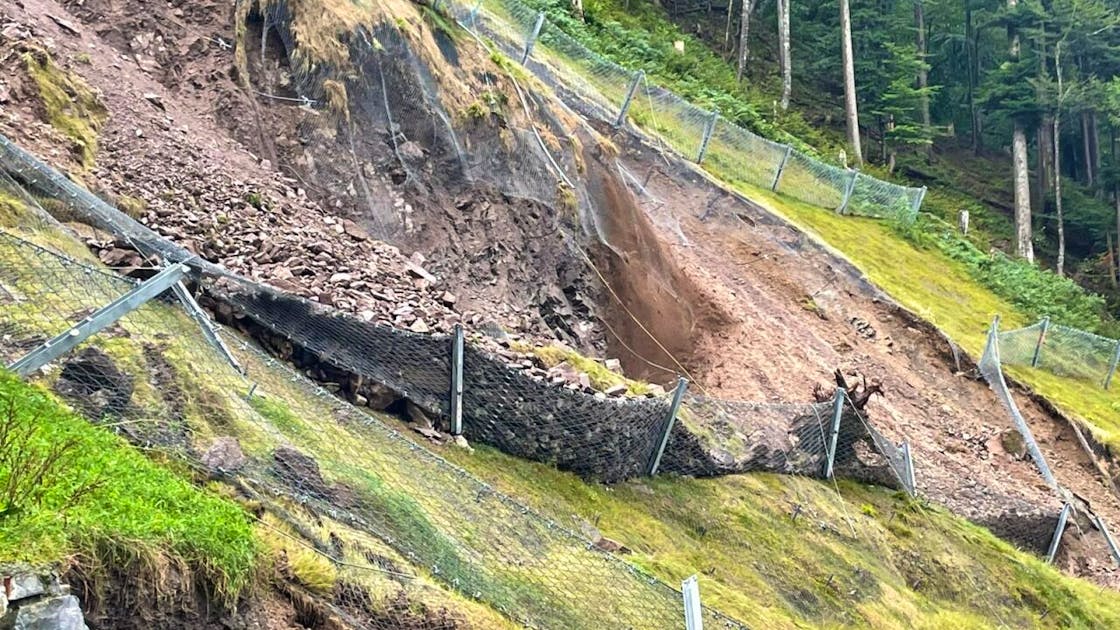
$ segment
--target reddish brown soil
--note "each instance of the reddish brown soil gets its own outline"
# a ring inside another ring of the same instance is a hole
[[[949,344],[911,314],[899,308],[850,268],[794,229],[756,205],[716,188],[685,165],[655,165],[639,199],[686,275],[707,294],[707,299],[735,317],[731,324],[694,336],[697,346],[686,365],[701,388],[713,396],[739,400],[808,401],[817,383],[833,387],[832,371],[880,382],[887,395],[874,398],[867,411],[874,425],[892,439],[911,443],[919,493],[964,515],[979,515],[991,504],[1006,504],[1003,495],[1058,510],[1061,506],[1031,463],[1005,451],[1000,435],[1013,430],[1008,414],[965,356],[963,371],[958,371]],[[1019,390],[1016,398],[1058,480],[1109,522],[1120,522],[1120,501],[1107,487],[1066,420],[1048,413]],[[1099,537],[1086,522],[1081,524],[1087,538],[1077,544],[1092,551],[1092,560],[1068,560],[1064,566],[1086,571],[1102,582],[1120,585],[1120,574]],[[646,148],[634,144],[623,163],[642,182],[655,162]]]
[[[626,311],[602,296],[607,321],[627,345],[612,348],[632,373],[665,378],[675,359],[684,365],[702,392],[741,400],[808,401],[817,383],[829,383],[834,369],[880,381],[887,395],[869,406],[872,422],[892,439],[911,441],[920,493],[965,515],[974,515],[1004,495],[1059,509],[1033,467],[1004,450],[999,436],[1011,426],[996,398],[968,367],[958,373],[947,344],[879,295],[841,262],[760,208],[713,187],[696,174],[634,145],[620,161],[641,180],[648,174],[648,196],[638,195],[652,228],[610,177],[599,183],[600,201],[613,212],[605,234],[613,249],[596,253],[595,259],[629,310],[660,342],[653,343]],[[43,122],[17,54],[28,41],[48,48],[60,64],[77,72],[99,91],[110,115],[102,131],[98,170],[84,178],[105,189],[157,197],[167,190],[178,196],[194,190],[208,202],[233,210],[245,207],[240,193],[247,188],[263,192],[281,206],[321,219],[331,212],[292,191],[317,187],[292,171],[279,172],[273,150],[264,161],[244,148],[261,129],[273,125],[282,149],[296,142],[293,129],[307,114],[288,105],[258,102],[239,90],[231,73],[233,29],[229,5],[211,2],[157,6],[96,0],[67,5],[51,0],[15,0],[0,8],[0,63],[8,103],[0,102],[0,132],[62,167],[77,171],[65,139]],[[1020,395],[1018,400],[1058,478],[1120,531],[1120,507],[1065,422]],[[559,291],[534,280],[531,268],[503,270],[501,260],[533,260],[528,236],[501,249],[491,277],[458,276],[477,309],[501,320],[536,319],[518,311]],[[461,241],[481,257],[512,219],[499,215],[512,209],[538,210],[538,206],[505,202],[497,195],[429,235],[434,264],[453,273],[470,255],[441,253],[435,239],[457,233],[459,227],[479,230]],[[1093,561],[1074,554],[1064,564],[1109,582],[1112,570],[1094,536],[1085,537]],[[50,19],[51,15],[65,19],[80,31],[76,34]],[[562,270],[550,278],[586,274],[587,270]],[[517,326],[540,330],[534,321]],[[145,94],[157,95],[158,107]]]

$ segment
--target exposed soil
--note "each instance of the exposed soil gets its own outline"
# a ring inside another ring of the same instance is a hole
[[[884,299],[857,272],[766,211],[710,184],[690,169],[624,137],[621,164],[645,184],[638,211],[606,155],[585,135],[535,98],[462,126],[461,144],[471,156],[499,156],[490,161],[450,159],[448,136],[432,131],[434,119],[471,100],[460,93],[433,102],[423,66],[442,54],[445,71],[516,94],[514,86],[460,56],[418,45],[406,64],[383,68],[395,100],[380,110],[364,111],[371,124],[355,133],[347,119],[302,105],[286,62],[283,38],[251,19],[248,49],[249,92],[239,83],[231,46],[236,36],[231,6],[219,3],[15,0],[0,8],[0,132],[60,167],[80,173],[71,141],[46,123],[19,54],[42,49],[95,88],[110,115],[100,132],[97,168],[79,177],[111,199],[140,198],[139,218],[208,259],[297,293],[386,323],[443,330],[460,321],[479,326],[491,322],[534,340],[558,339],[589,350],[607,345],[631,373],[665,381],[683,365],[701,392],[741,400],[806,402],[835,369],[880,382],[885,392],[867,407],[875,426],[894,439],[911,441],[920,493],[978,521],[1013,497],[1035,506],[1061,507],[1028,461],[1005,447],[1010,424],[996,398],[966,364],[958,371],[951,347],[926,325]],[[1059,480],[1120,529],[1120,507],[1066,422],[1021,394],[1018,401]],[[1078,544],[1093,552],[1089,562],[1071,550],[1063,565],[1111,584],[1118,579],[1089,523],[1077,523]],[[533,143],[534,124],[567,173],[582,173],[574,208],[565,206]],[[590,204],[599,222],[596,232],[607,244],[587,249],[610,289],[602,285],[570,237]],[[578,135],[590,148],[562,150],[564,131]],[[364,102],[386,93],[377,85],[366,85]],[[420,265],[440,277],[435,283],[412,269]],[[397,113],[396,128],[385,119],[385,110]],[[474,175],[491,172],[485,185]]]
[[[709,294],[713,302],[736,315],[734,321],[708,335],[706,329],[696,336],[697,346],[686,365],[704,391],[729,400],[804,401],[817,383],[830,383],[833,369],[881,383],[886,396],[872,398],[867,410],[874,425],[891,438],[911,443],[919,493],[960,513],[983,521],[986,513],[1014,508],[1014,499],[1059,511],[1060,503],[1042,481],[1034,465],[1020,453],[1008,451],[1002,437],[1014,431],[1005,410],[965,356],[958,372],[954,349],[928,325],[884,297],[853,268],[828,253],[810,239],[755,204],[715,187],[684,163],[654,159],[650,147],[631,141],[622,161],[646,186],[641,202],[686,275]],[[1058,480],[1110,524],[1120,518],[1120,502],[1107,486],[1066,420],[1045,410],[1022,391],[1013,392]],[[1078,530],[1079,545],[1093,547],[1093,560],[1078,567],[1105,584],[1120,585],[1120,575],[1092,524],[1084,522]]]

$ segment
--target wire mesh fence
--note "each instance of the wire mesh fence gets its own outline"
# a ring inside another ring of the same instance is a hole
[[[998,333],[1000,357],[1004,364],[1029,366],[1045,370],[1060,376],[1093,382],[1105,388],[1110,388],[1120,361],[1120,341],[1062,325],[1051,324],[1047,318],[1033,325],[1015,330]]]
[[[266,505],[283,524],[272,528],[311,533],[324,547],[313,556],[330,565],[331,585],[314,584],[321,598],[363,627],[462,627],[493,627],[464,617],[462,607],[477,601],[528,627],[595,627],[662,628],[678,625],[684,614],[680,593],[614,556],[595,549],[592,542],[527,508],[411,441],[383,420],[350,405],[245,342],[226,337],[245,375],[211,349],[192,318],[167,293],[129,314],[39,373],[37,378],[91,419],[141,445],[183,458],[195,466],[231,480]],[[0,235],[0,322],[0,355],[9,361],[131,290],[136,284],[8,235]],[[739,625],[708,609],[705,622],[716,628]],[[458,594],[453,599],[432,584],[447,586]],[[292,566],[297,582],[305,566]]]
[[[615,123],[626,117],[686,158],[698,162],[730,183],[744,183],[779,192],[805,202],[851,215],[912,221],[920,209],[925,189],[900,186],[858,172],[830,165],[787,146],[761,137],[699,106],[590,50],[541,13],[515,0],[444,0],[438,5],[467,29],[488,38],[513,59],[521,61],[540,78],[557,90],[573,94],[590,106],[590,113],[604,122]],[[636,79],[643,84],[636,94],[630,90]]]

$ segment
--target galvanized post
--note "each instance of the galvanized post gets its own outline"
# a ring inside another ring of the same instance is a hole
[[[637,89],[644,78],[644,71],[638,70],[635,74],[628,89],[627,93],[615,123],[615,127],[621,127],[625,121],[627,113]]]
[[[536,41],[539,35],[545,19],[545,14],[539,11],[537,20],[532,31],[527,40],[521,61],[521,65],[525,65],[534,47]]]
[[[186,265],[176,264],[168,267],[109,304],[99,309],[84,320],[66,331],[49,340],[36,349],[9,365],[8,369],[24,378],[44,365],[62,356],[90,337],[104,329],[168,289],[185,277],[189,269]]]
[[[682,593],[684,605],[686,630],[702,630],[703,626],[702,609],[698,584],[698,577],[694,575],[686,579],[682,583]]]
[[[771,190],[776,192],[779,181],[792,152],[792,145],[786,145],[786,149],[776,172],[771,186]]]
[[[836,210],[836,214],[844,214],[849,202],[854,189],[859,172],[855,170],[851,170],[851,177],[846,186],[841,203]]]
[[[1116,344],[1116,348],[1112,358],[1108,372],[1104,382],[1104,387],[1106,390],[1110,388],[1111,381],[1115,374],[1120,363],[1120,340],[1118,340]]]
[[[696,160],[697,164],[701,164],[706,153],[717,120],[719,116],[719,109],[713,109],[705,127],[699,149],[698,155]]]
[[[1120,566],[1120,548],[1118,548],[1116,543],[1102,518],[1098,515],[1094,515],[1098,526],[1105,538],[1111,554],[1115,562]]]
[[[669,413],[656,451],[648,469],[649,476],[653,476],[657,473],[661,460],[669,439],[671,432],[688,384],[688,380],[680,376],[671,403]]]
[[[916,480],[913,465],[911,450],[908,440],[902,443],[902,453],[904,457],[906,477],[905,483],[907,484],[908,493],[912,496],[916,496]]]
[[[455,324],[452,340],[451,373],[450,414],[451,434],[457,436],[462,434],[462,399],[464,388],[463,374],[464,356],[464,332],[461,325]]]
[[[842,388],[837,388],[834,400],[833,409],[833,415],[827,450],[827,457],[825,471],[825,478],[829,479],[833,477],[833,469],[843,408],[843,402],[847,392]]]
[[[481,0],[477,0],[476,4],[474,5],[469,14],[471,27],[476,29],[477,25],[477,20],[479,13],[481,9]]]
[[[1070,503],[1065,503],[1058,517],[1058,522],[1050,543],[1046,558],[1046,563],[1052,563],[1055,557],[1072,507]]]
[[[1050,325],[1050,317],[1044,317],[1041,323],[1041,327],[1039,337],[1032,358],[1031,367],[1038,367],[1040,360],[1041,351]]]
[[[918,194],[912,206],[912,215],[916,216],[920,210],[920,208],[924,200],[924,198],[927,192],[927,187],[923,186],[919,190]]]
[[[187,312],[195,321],[201,329],[206,340],[212,346],[243,376],[246,372],[233,355],[225,343],[218,334],[213,323],[181,281],[174,284],[172,288]]]

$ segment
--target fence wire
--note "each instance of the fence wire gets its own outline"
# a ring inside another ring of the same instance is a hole
[[[667,89],[646,80],[630,102],[626,117],[689,160],[700,161],[702,149],[704,166],[730,183],[744,183],[777,191],[807,203],[852,215],[912,221],[919,211],[924,189],[905,187],[828,164],[785,145],[762,138],[709,111],[695,105]],[[545,18],[525,65],[554,90],[579,97],[591,115],[609,124],[616,122],[636,74],[599,55],[562,30],[559,25]],[[515,0],[445,0],[438,4],[464,27],[492,42],[516,61],[522,60],[536,24],[543,14]],[[705,146],[705,131],[712,129]]]
[[[1089,381],[1104,387],[1110,387],[1120,360],[1120,341],[1062,325],[1050,325],[1046,319],[1025,328],[999,333],[999,347],[1001,360],[1004,364],[1030,366],[1045,370],[1060,376]]]
[[[282,363],[234,337],[225,337],[246,373],[245,377],[209,348],[194,322],[173,300],[170,292],[126,316],[41,372],[38,379],[95,422],[112,428],[137,444],[180,456],[197,466],[224,475],[270,506],[290,530],[316,532],[327,543],[314,557],[326,560],[332,580],[329,588],[306,578],[308,559],[291,567],[296,580],[307,580],[327,602],[364,627],[470,627],[456,599],[481,602],[526,626],[557,628],[663,628],[678,625],[684,614],[680,593],[625,562],[594,547],[592,542],[536,513],[414,443],[383,420],[343,402]],[[0,236],[0,321],[4,322],[0,353],[8,361],[130,290],[135,284],[5,234]],[[708,609],[706,622],[717,628],[739,626]],[[460,594],[454,598],[425,586],[439,583]]]

